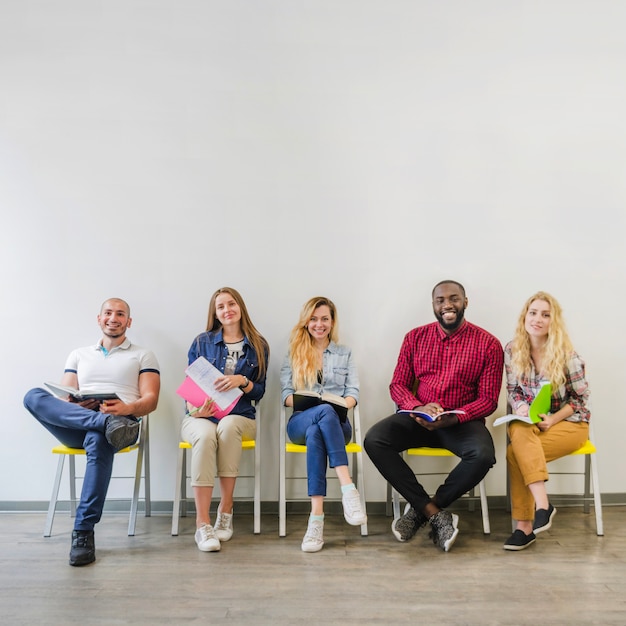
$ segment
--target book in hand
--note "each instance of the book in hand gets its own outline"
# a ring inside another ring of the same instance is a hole
[[[493,425],[496,426],[512,421],[517,420],[530,424],[535,424],[542,421],[541,414],[546,414],[550,412],[551,404],[551,384],[547,383],[542,385],[537,395],[529,407],[529,412],[528,416],[522,416],[514,414],[509,414],[501,417],[494,420]]]
[[[338,415],[341,422],[345,422],[347,418],[348,408],[345,398],[334,394],[326,393],[322,394],[308,390],[296,390],[293,395],[293,407],[294,411],[302,411],[311,408],[320,404],[330,404],[334,408]]]
[[[442,412],[435,416],[433,416],[425,412],[413,409],[409,410],[402,409],[397,411],[397,413],[406,414],[413,416],[417,416],[427,421],[431,422],[435,422],[441,417],[445,415],[452,414],[465,414],[466,412],[462,410],[447,410]]]
[[[108,400],[119,399],[119,397],[116,393],[108,392],[103,392],[81,391],[73,387],[64,386],[56,383],[44,382],[45,386],[49,388],[56,396],[62,399],[66,399],[68,397],[77,402],[85,400],[95,399],[101,402]]]
[[[224,393],[215,389],[215,380],[225,375],[214,366],[202,355],[186,368],[185,372],[187,376],[176,392],[180,396],[195,407],[201,407],[208,398],[215,403],[216,409],[213,417],[220,419],[229,414],[242,396],[243,392],[238,388],[230,389]]]

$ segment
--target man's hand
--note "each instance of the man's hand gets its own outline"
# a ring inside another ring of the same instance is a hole
[[[431,422],[420,417],[416,415],[414,418],[417,423],[426,429],[430,431],[437,430],[443,428],[447,428],[458,424],[459,422],[457,414],[448,414],[437,418],[435,421]]]
[[[68,400],[69,402],[78,404],[82,407],[94,411],[98,411],[100,406],[100,400],[93,398],[81,400],[77,400],[74,396],[69,396]]]
[[[119,399],[113,399],[111,400],[106,400],[101,402],[99,409],[101,413],[120,416],[125,416],[132,415],[132,411],[130,407]]]

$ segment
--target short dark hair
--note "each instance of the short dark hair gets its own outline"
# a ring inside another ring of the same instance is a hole
[[[466,297],[466,294],[464,286],[459,282],[454,280],[448,279],[439,282],[434,286],[432,292],[431,297],[434,297],[434,293],[437,288],[438,287],[444,284],[453,284],[457,286],[461,291],[463,295],[463,297]]]

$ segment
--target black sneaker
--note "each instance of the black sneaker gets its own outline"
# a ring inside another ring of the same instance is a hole
[[[73,530],[72,535],[72,542],[69,560],[69,564],[73,566],[81,566],[89,564],[95,561],[95,546],[94,531]]]
[[[391,528],[392,532],[398,541],[405,542],[409,540],[415,535],[417,531],[427,523],[426,517],[413,508],[408,502],[402,516],[392,522]]]
[[[450,550],[455,541],[459,531],[458,526],[459,516],[445,510],[441,510],[429,519],[431,530],[429,535],[435,545],[436,545],[446,552]]]
[[[535,515],[533,526],[533,533],[538,534],[551,528],[553,518],[557,511],[550,503],[548,509],[540,509],[536,510]]]
[[[527,535],[521,530],[517,528],[502,546],[506,550],[517,551],[525,549],[536,541],[536,537],[534,533]]]
[[[137,420],[129,417],[110,415],[107,419],[105,429],[105,435],[107,440],[116,452],[133,444],[138,440],[140,426]]]

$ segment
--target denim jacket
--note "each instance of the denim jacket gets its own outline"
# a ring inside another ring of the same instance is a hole
[[[236,365],[235,374],[246,376],[254,386],[248,393],[244,393],[230,413],[244,416],[251,419],[255,419],[255,409],[251,402],[261,400],[265,392],[266,381],[265,376],[261,379],[257,380],[259,369],[257,354],[246,336],[244,340],[243,353]],[[216,332],[212,331],[202,333],[195,338],[188,352],[188,364],[194,362],[199,356],[203,356],[223,374],[228,354],[228,348],[223,340],[222,329]],[[217,423],[216,418],[208,418]],[[268,357],[266,352],[266,362]]]
[[[357,369],[352,357],[350,348],[331,342],[323,354],[323,378],[322,383],[315,383],[311,390],[320,393],[330,393],[344,397],[349,396],[358,401],[359,385]],[[288,396],[294,393],[290,355],[286,355],[280,372],[281,392],[281,400],[283,404]]]

